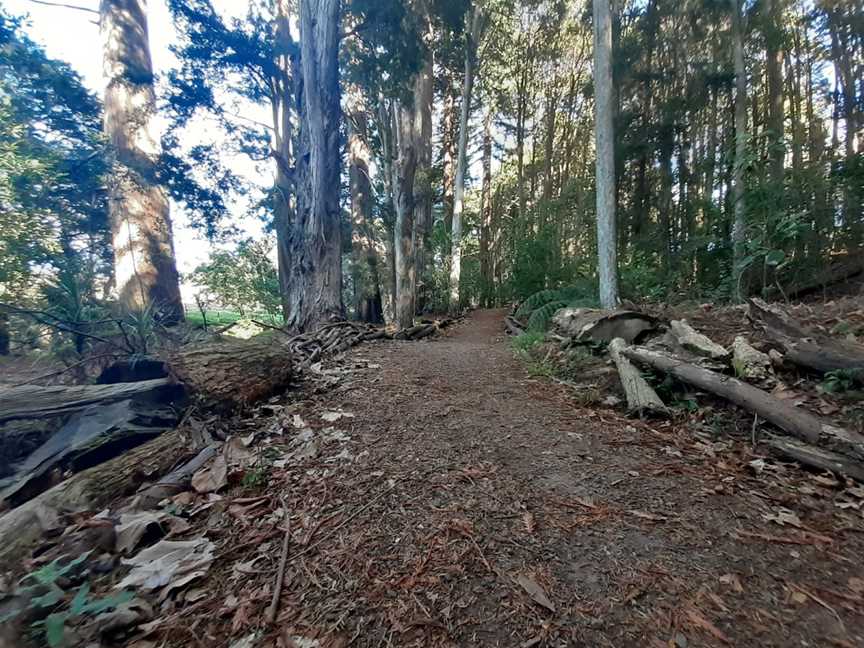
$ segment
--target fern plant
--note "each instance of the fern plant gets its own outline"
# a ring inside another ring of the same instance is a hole
[[[527,318],[528,331],[539,332],[544,332],[549,328],[552,318],[557,310],[567,307],[594,307],[598,304],[593,296],[594,292],[593,286],[586,284],[582,284],[556,289],[546,289],[536,292],[523,301],[516,313],[516,317]]]
[[[551,301],[533,310],[528,320],[527,325],[529,331],[538,332],[544,332],[548,329],[553,316],[558,310],[567,306],[567,303],[563,301]]]
[[[87,615],[93,616],[105,611],[116,608],[131,600],[135,595],[134,591],[126,590],[101,598],[90,599],[90,582],[83,582],[68,605],[63,604],[68,595],[57,581],[64,582],[68,575],[81,565],[91,552],[86,552],[76,558],[63,564],[59,558],[27,575],[21,581],[22,588],[18,592],[26,596],[32,594],[28,607],[0,617],[0,623],[5,623],[28,610],[52,610],[46,617],[33,623],[31,628],[43,631],[47,645],[54,648],[63,646],[66,623],[70,620]]]

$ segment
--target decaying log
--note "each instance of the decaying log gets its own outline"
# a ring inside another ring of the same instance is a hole
[[[714,342],[708,337],[692,328],[686,320],[674,320],[670,322],[670,332],[676,344],[685,350],[695,354],[699,356],[709,358],[713,360],[723,360],[729,357],[729,352],[722,346]]]
[[[512,315],[506,316],[504,321],[507,334],[514,336],[518,336],[523,334],[525,330],[524,326]]]
[[[608,347],[611,356],[617,368],[621,383],[626,395],[629,412],[638,416],[651,415],[657,415],[668,416],[669,412],[665,405],[653,389],[645,380],[638,371],[622,353],[626,346],[625,340],[616,337],[610,343]]]
[[[153,484],[147,487],[136,495],[135,502],[136,507],[140,509],[147,509],[155,507],[162,500],[182,492],[189,487],[193,474],[214,458],[218,450],[218,446],[214,444],[204,448],[192,459],[176,468]]]
[[[815,445],[829,444],[851,455],[864,459],[864,436],[829,424],[815,415],[801,409],[796,408],[764,391],[737,379],[726,376],[664,354],[642,347],[633,346],[623,350],[623,354],[631,360],[668,373],[680,380],[721,397],[754,413],[791,435]]]
[[[76,474],[24,504],[0,516],[0,561],[10,560],[40,538],[44,532],[54,529],[62,524],[61,519],[65,514],[99,510],[116,498],[131,494],[145,482],[168,471],[187,450],[183,434],[179,428],[168,432],[107,462]]]
[[[279,336],[266,334],[247,340],[221,340],[183,347],[170,353],[166,359],[173,377],[185,385],[191,396],[197,399],[207,410],[223,412],[230,411],[278,393],[287,386],[292,376],[293,356]]]
[[[794,281],[783,288],[783,293],[786,298],[798,297],[818,291],[864,273],[864,259],[859,255],[844,255],[832,260],[829,265],[819,272],[809,274],[798,272]]]
[[[855,461],[846,456],[807,444],[794,439],[774,437],[767,442],[770,447],[783,456],[790,458],[808,467],[825,470],[844,475],[864,483],[864,464]]]
[[[53,386],[43,386],[31,385],[19,387],[0,389],[0,422],[18,419],[61,415],[80,410],[96,403],[105,403],[118,401],[160,390],[172,390],[172,380],[165,378],[144,381],[103,385]]]
[[[0,505],[14,507],[45,491],[58,482],[57,475],[68,471],[77,472],[108,460],[175,427],[178,422],[178,413],[174,407],[145,398],[141,400],[128,400],[95,405],[75,414],[58,430],[15,467],[14,474],[0,480]]]
[[[736,336],[732,345],[732,365],[738,377],[753,380],[764,380],[770,377],[771,373],[771,360],[768,355],[754,348],[741,336]]]
[[[580,342],[609,342],[616,338],[621,338],[628,344],[632,343],[645,333],[657,329],[658,320],[648,314],[627,310],[603,310],[588,308],[562,308],[553,315],[553,323],[557,331]]]
[[[849,341],[832,337],[808,330],[782,310],[759,299],[754,298],[749,300],[749,316],[752,321],[761,325],[765,331],[783,350],[785,359],[800,367],[823,373],[838,370],[864,372],[864,345]]]

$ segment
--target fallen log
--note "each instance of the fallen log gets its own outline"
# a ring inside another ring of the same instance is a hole
[[[708,337],[692,328],[687,321],[683,320],[674,320],[670,322],[670,332],[676,344],[685,350],[700,356],[716,360],[724,360],[729,357],[729,352],[722,346],[714,342]]]
[[[45,533],[62,527],[62,517],[68,514],[99,510],[116,498],[132,494],[143,484],[154,476],[166,473],[187,450],[185,438],[181,428],[177,428],[104,463],[76,474],[24,504],[0,516],[0,561],[11,561]]]
[[[29,385],[20,387],[0,389],[0,423],[16,419],[37,418],[67,414],[80,410],[97,403],[110,403],[162,390],[170,391],[174,385],[168,377],[136,382],[100,385],[52,386]]]
[[[45,491],[58,481],[55,475],[68,471],[78,472],[107,460],[149,440],[175,427],[178,422],[178,415],[174,407],[147,399],[143,401],[128,400],[92,406],[77,413],[25,459],[15,466],[15,474],[0,480],[0,505],[12,508]]]
[[[826,288],[832,285],[837,284],[864,273],[864,259],[859,255],[845,255],[834,259],[821,271],[814,273],[796,272],[796,279],[785,287],[782,292],[786,298],[800,297]]]
[[[516,336],[522,335],[525,331],[524,326],[512,315],[506,316],[504,321],[505,325],[505,330],[509,335]]]
[[[820,470],[825,470],[847,476],[858,481],[864,482],[864,465],[840,454],[832,452],[789,438],[783,438],[773,437],[767,441],[769,446],[778,453],[785,457],[792,459],[806,466]]]
[[[608,347],[610,355],[615,363],[621,383],[626,395],[628,411],[641,417],[645,415],[653,415],[668,416],[669,411],[656,393],[639,372],[622,353],[626,346],[625,340],[616,337],[610,343]]]
[[[732,345],[732,365],[736,375],[740,378],[755,380],[765,380],[771,376],[771,361],[768,355],[754,348],[741,336],[736,336]]]
[[[787,360],[801,367],[823,373],[840,370],[854,372],[864,372],[864,345],[818,333],[807,329],[782,310],[759,299],[748,299],[749,309],[748,315],[752,322],[761,326],[769,337],[780,346]]]
[[[610,342],[616,338],[621,338],[630,345],[645,333],[655,330],[658,324],[657,318],[643,313],[627,310],[603,310],[588,308],[561,308],[553,315],[553,323],[560,334],[573,338],[579,342]]]
[[[138,509],[149,509],[154,507],[162,500],[182,492],[188,488],[193,475],[201,468],[217,455],[218,445],[209,445],[201,450],[198,454],[189,461],[181,465],[136,495],[134,507]]]
[[[165,359],[174,379],[184,384],[191,396],[203,406],[202,410],[225,412],[234,410],[256,401],[277,394],[286,387],[293,375],[294,357],[282,341],[274,334],[260,336],[247,340],[221,340],[182,347],[168,354]]]
[[[631,360],[667,373],[682,381],[721,397],[756,414],[791,435],[814,445],[830,444],[857,458],[864,458],[864,436],[829,424],[813,414],[794,407],[762,390],[739,380],[643,347],[634,346],[625,348],[622,353]]]

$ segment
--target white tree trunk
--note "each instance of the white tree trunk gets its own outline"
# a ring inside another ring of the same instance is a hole
[[[617,272],[615,182],[613,107],[612,51],[612,25],[609,0],[594,0],[594,66],[596,165],[596,192],[598,267],[601,306],[609,310],[617,307],[619,301]]]
[[[450,305],[452,310],[458,310],[460,303],[460,290],[462,239],[462,217],[464,209],[464,188],[467,169],[467,143],[470,117],[471,101],[474,79],[476,52],[482,26],[483,15],[479,7],[473,4],[467,15],[467,24],[464,78],[463,77],[462,96],[454,189],[454,204],[452,224],[452,256],[450,278]]]
[[[174,252],[168,199],[158,184],[156,173],[161,147],[153,128],[153,119],[156,109],[145,0],[102,0],[100,4],[100,29],[103,47],[104,103],[104,131],[111,145],[113,161],[109,194],[109,207],[114,253],[115,288],[121,305],[129,311],[140,311],[150,307],[163,322],[174,322],[184,319]]]

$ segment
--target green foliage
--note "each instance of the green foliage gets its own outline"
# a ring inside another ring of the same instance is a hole
[[[262,311],[275,316],[281,312],[281,299],[277,272],[270,258],[273,248],[273,241],[266,240],[249,240],[242,242],[235,251],[218,251],[212,254],[210,261],[198,267],[190,277],[193,282],[205,289],[205,295],[221,304],[236,310],[244,317],[247,312]]]
[[[847,392],[852,390],[858,385],[864,384],[864,371],[857,369],[840,369],[832,371],[826,373],[820,386],[825,392],[835,394]]]
[[[68,622],[84,616],[94,616],[128,602],[136,595],[133,591],[125,590],[100,598],[90,598],[91,584],[86,581],[78,587],[73,597],[67,603],[68,593],[61,585],[68,583],[72,576],[81,569],[90,552],[85,553],[71,560],[61,557],[25,576],[21,581],[20,593],[24,595],[32,594],[27,608],[9,614],[0,618],[0,622],[5,623],[28,611],[51,611],[44,619],[34,622],[31,627],[35,630],[43,632],[47,644],[52,648],[58,648],[64,645],[65,628]]]
[[[544,333],[533,331],[535,332],[529,331],[513,338],[510,343],[514,351],[518,353],[522,353],[528,351],[537,345],[542,343],[545,337]]]
[[[31,290],[34,277],[87,266],[104,274],[110,259],[110,250],[104,177],[107,166],[102,144],[100,107],[97,98],[85,88],[80,78],[67,64],[48,58],[43,50],[23,34],[20,20],[9,16],[0,9],[0,136],[0,300],[19,302],[36,297]]]
[[[533,310],[527,322],[528,330],[538,332],[545,332],[548,328],[554,315],[558,310],[567,306],[567,303],[563,301],[551,301]]]

